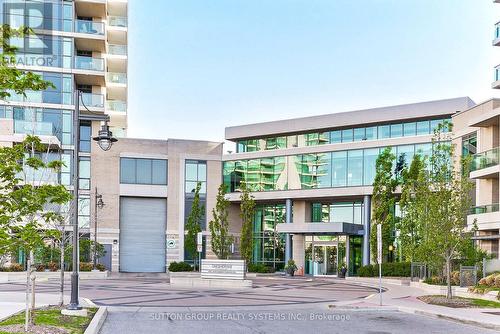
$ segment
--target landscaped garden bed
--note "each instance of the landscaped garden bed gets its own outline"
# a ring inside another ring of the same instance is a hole
[[[442,295],[427,295],[418,297],[418,299],[428,304],[443,306],[454,308],[500,308],[500,302],[491,301],[487,300],[470,298],[454,297],[452,299],[448,299]]]
[[[91,308],[87,309],[87,317],[61,315],[61,309],[56,307],[50,307],[48,308],[44,308],[36,309],[34,315],[34,321],[35,325],[30,326],[30,331],[27,333],[44,334],[83,334],[85,330],[91,321],[94,315],[97,311],[97,308]],[[23,312],[6,319],[0,323],[0,334],[24,333],[24,326],[25,316]]]

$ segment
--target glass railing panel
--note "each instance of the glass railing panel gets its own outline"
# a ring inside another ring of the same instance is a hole
[[[108,82],[112,83],[123,84],[127,84],[127,75],[126,73],[122,73],[110,72],[106,74],[106,78]]]
[[[103,108],[104,106],[104,96],[100,94],[86,93],[82,93],[81,97],[82,99],[83,104],[88,107],[94,107]]]
[[[499,81],[500,79],[500,65],[496,67],[494,71],[494,81]]]
[[[496,39],[500,38],[500,22],[495,25],[494,39]]]
[[[76,69],[88,70],[97,71],[104,71],[104,59],[100,58],[87,57],[83,56],[75,56],[75,63],[74,65]]]
[[[50,136],[55,135],[55,132],[53,124],[48,122],[38,122],[18,120],[14,120],[14,133],[20,134],[24,134],[45,135]]]
[[[497,165],[499,164],[499,147],[492,149],[484,152],[473,155],[472,158],[471,166],[470,170],[473,171]]]
[[[104,35],[104,23],[102,22],[97,22],[85,20],[76,20],[75,23],[75,32],[80,33],[99,35]]]
[[[497,202],[496,204],[483,205],[474,207],[470,209],[470,214],[480,214],[487,213],[498,212],[500,208],[500,206]]]
[[[119,27],[127,27],[128,23],[127,17],[115,16],[109,16],[108,19],[108,23],[110,26]]]
[[[46,168],[35,169],[31,167],[26,166],[23,168],[23,172],[18,173],[17,176],[19,178],[23,181],[30,184],[59,184],[59,173],[52,169]]]
[[[118,100],[110,100],[106,101],[106,109],[109,111],[122,112],[126,112],[127,108],[127,106],[126,102]]]
[[[109,54],[114,55],[119,55],[126,56],[127,54],[127,46],[125,45],[110,44],[109,46],[108,44],[108,50]]]

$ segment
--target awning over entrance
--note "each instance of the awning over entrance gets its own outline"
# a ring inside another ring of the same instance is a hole
[[[288,224],[284,223],[276,224],[276,231],[279,233],[302,234],[306,234],[311,235],[315,234],[332,235],[363,235],[363,225],[358,224],[346,223],[292,223]]]

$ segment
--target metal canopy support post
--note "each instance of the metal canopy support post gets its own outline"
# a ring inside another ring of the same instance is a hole
[[[364,220],[363,247],[363,256],[362,260],[363,266],[370,265],[370,245],[371,223],[371,195],[365,195],[364,198],[364,216],[363,214]]]
[[[285,240],[285,265],[287,264],[290,259],[292,259],[292,246],[291,244],[292,240],[291,235],[290,233],[286,233]],[[292,200],[287,198],[286,203],[286,224],[291,224],[292,222]]]

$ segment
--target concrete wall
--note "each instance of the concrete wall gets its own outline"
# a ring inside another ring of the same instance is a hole
[[[94,224],[93,220],[94,210],[94,199],[93,192],[96,186],[100,194],[102,194],[105,205],[103,209],[98,211],[98,238],[99,242],[113,245],[112,261],[113,265],[112,271],[118,271],[119,251],[119,206],[120,196],[163,197],[167,197],[167,216],[166,239],[174,241],[174,247],[167,247],[167,255],[166,262],[167,266],[172,261],[183,260],[184,254],[184,178],[185,163],[187,159],[207,161],[207,221],[211,219],[211,211],[215,204],[217,189],[221,182],[221,164],[222,144],[214,142],[196,141],[172,139],[166,140],[132,139],[120,139],[107,153],[100,150],[96,143],[92,143],[92,152],[91,171],[92,175],[91,194],[91,234],[93,234]],[[120,157],[153,158],[168,159],[168,186],[140,186],[120,185]],[[96,133],[98,124],[94,124],[93,132]]]

